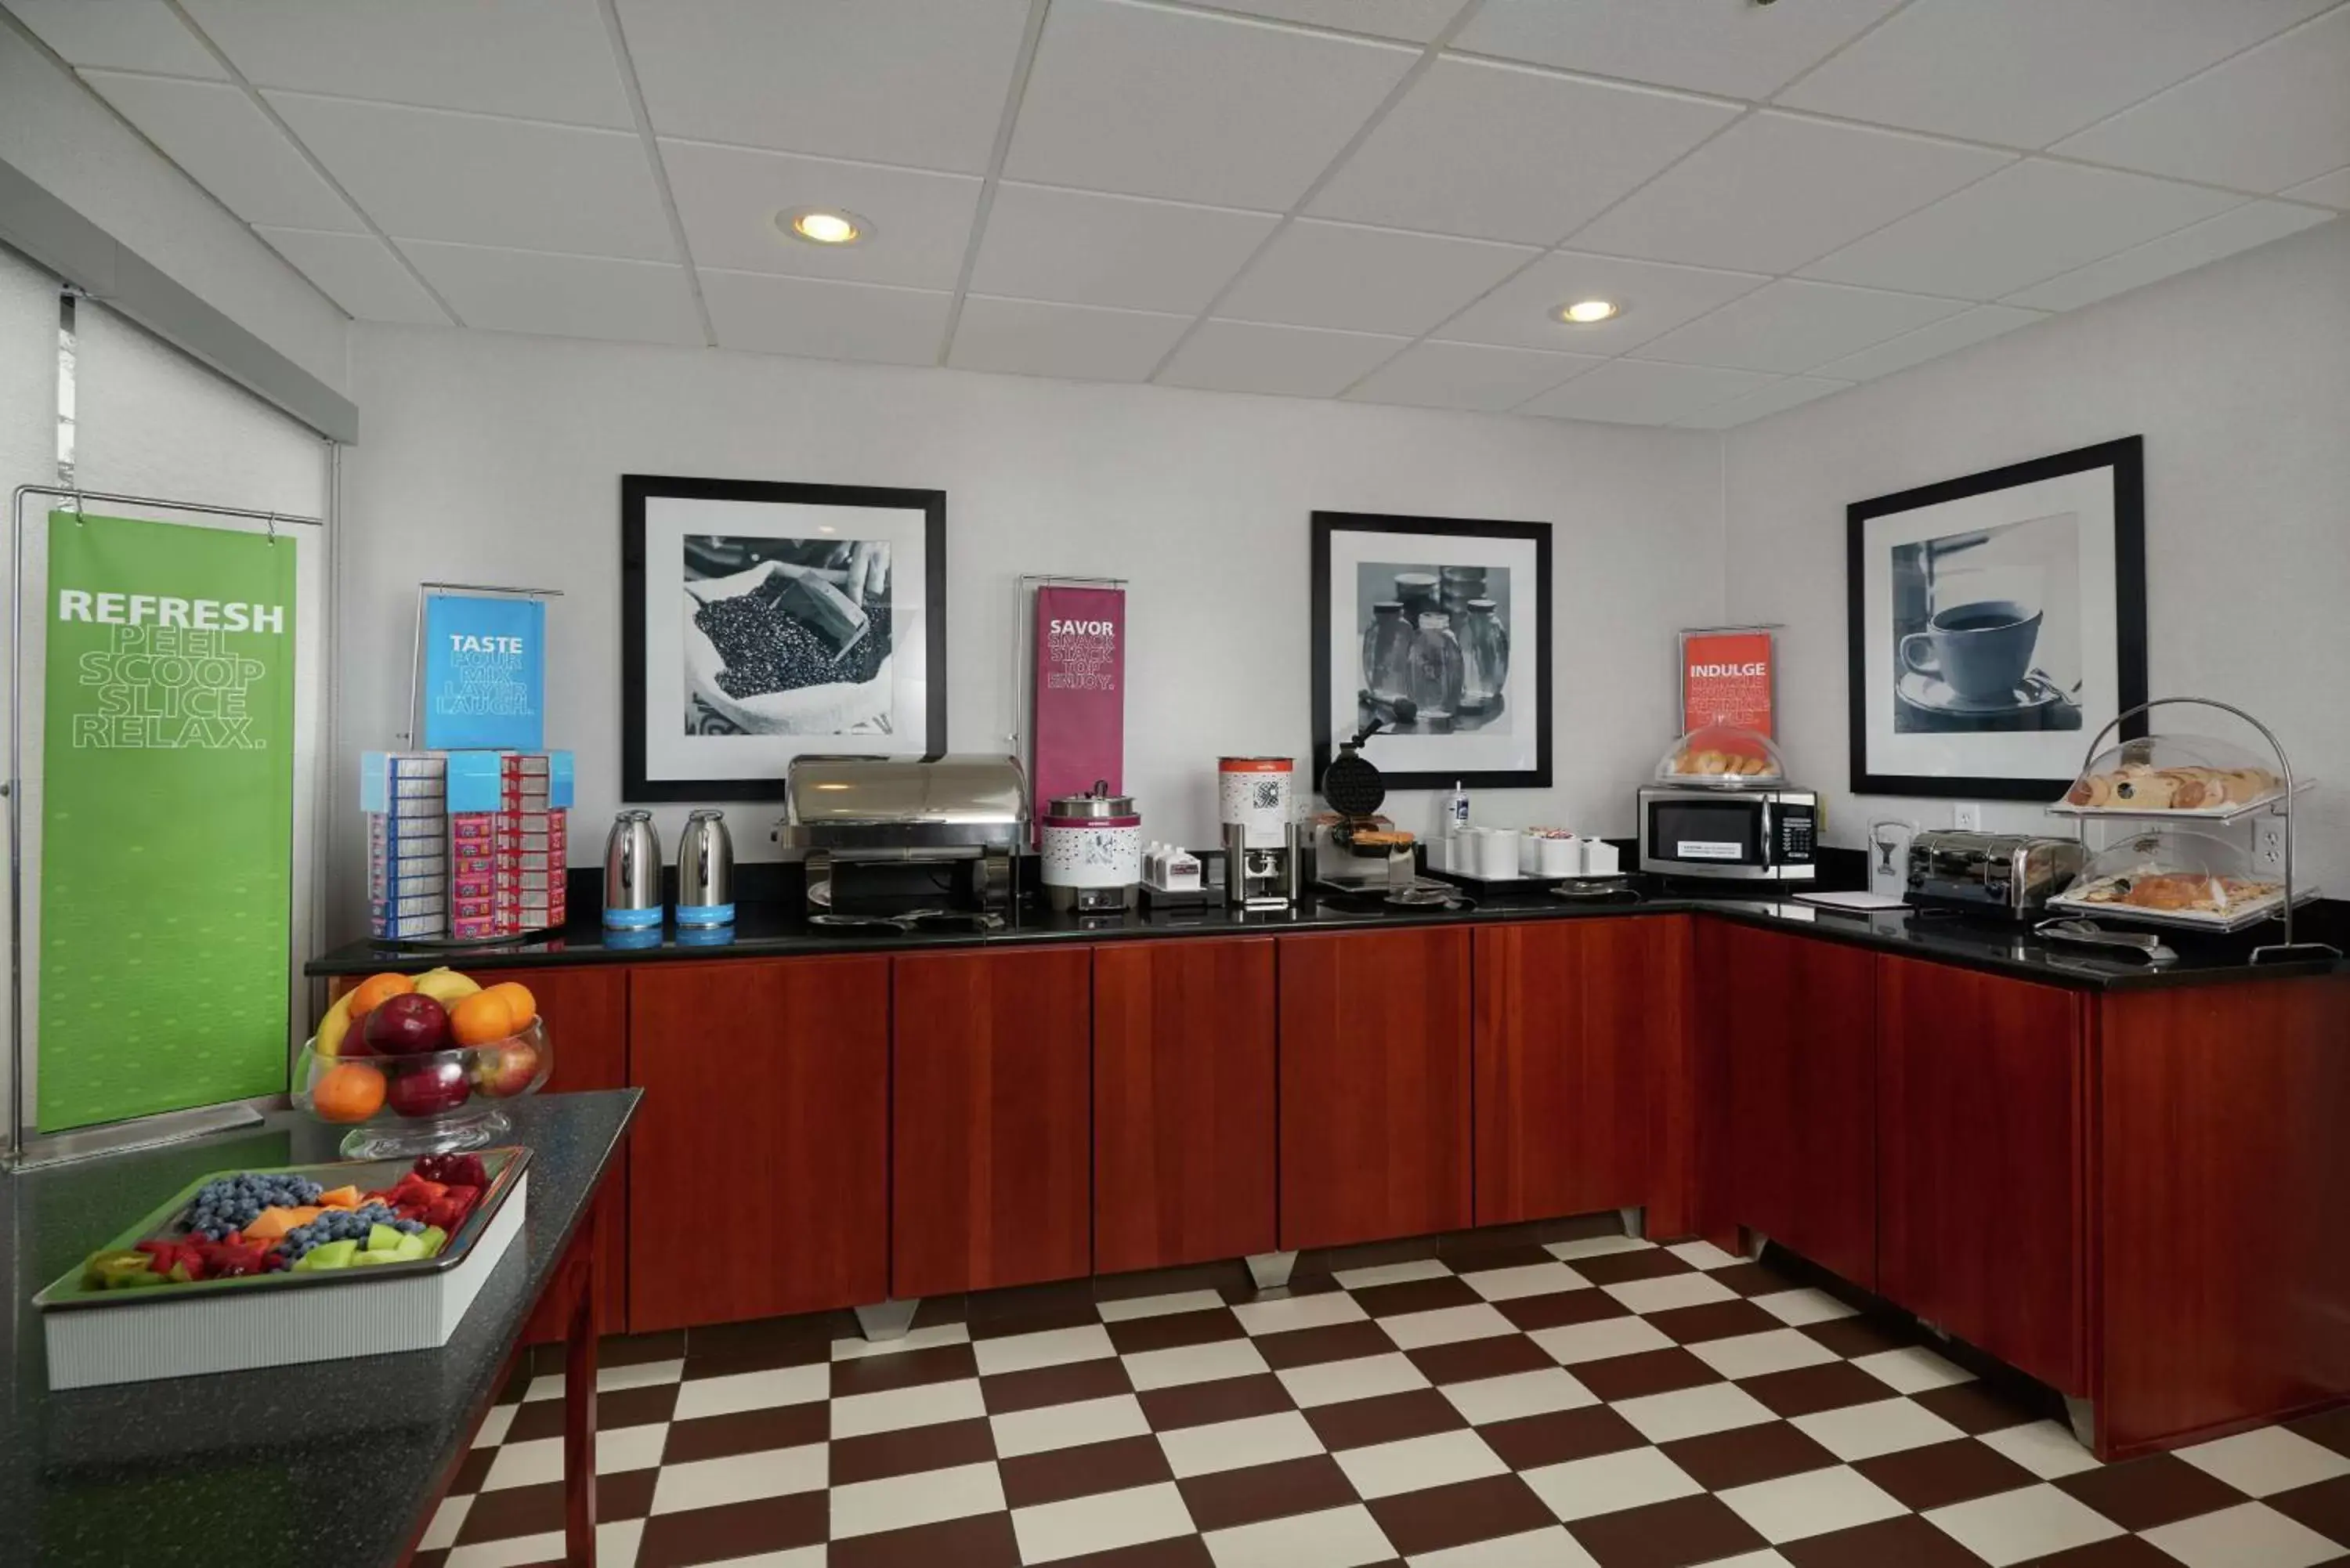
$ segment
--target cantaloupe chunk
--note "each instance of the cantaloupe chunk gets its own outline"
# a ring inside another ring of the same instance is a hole
[[[318,1199],[318,1206],[323,1209],[355,1210],[360,1206],[361,1194],[355,1185],[348,1185],[324,1192]]]
[[[244,1235],[248,1241],[256,1241],[273,1242],[282,1239],[287,1232],[317,1219],[323,1210],[315,1206],[289,1207],[278,1206],[266,1209],[250,1224],[244,1228]]]

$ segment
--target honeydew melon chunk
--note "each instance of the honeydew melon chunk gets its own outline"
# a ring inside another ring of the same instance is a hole
[[[313,1249],[293,1265],[294,1272],[316,1272],[349,1266],[359,1249],[356,1240],[345,1239],[324,1243]]]
[[[392,1226],[378,1223],[371,1226],[366,1238],[363,1251],[390,1251],[396,1249],[406,1234]]]
[[[411,1240],[422,1242],[424,1250],[421,1255],[426,1258],[436,1257],[445,1246],[448,1240],[447,1232],[440,1226],[429,1226],[421,1231],[411,1236]]]

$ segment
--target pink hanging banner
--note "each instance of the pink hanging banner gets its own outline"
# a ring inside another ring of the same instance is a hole
[[[1125,591],[1120,588],[1044,585],[1035,593],[1033,732],[1030,777],[1034,816],[1042,817],[1051,798],[1086,793],[1097,781],[1106,781],[1114,794],[1123,790]]]

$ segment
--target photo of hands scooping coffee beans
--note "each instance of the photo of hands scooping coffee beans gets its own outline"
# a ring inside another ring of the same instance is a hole
[[[2079,516],[2069,512],[1896,545],[1891,552],[1896,732],[2079,730],[2083,725]]]
[[[688,734],[881,734],[890,732],[891,548],[888,542],[836,538],[687,535],[681,541],[687,618],[682,642]]]

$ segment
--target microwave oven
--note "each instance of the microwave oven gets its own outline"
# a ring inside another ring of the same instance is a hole
[[[1781,788],[1730,789],[1659,786],[1642,787],[1638,792],[1638,844],[1640,870],[1669,877],[1709,877],[1772,882],[1811,881],[1815,876],[1814,846],[1818,805],[1814,792]]]

